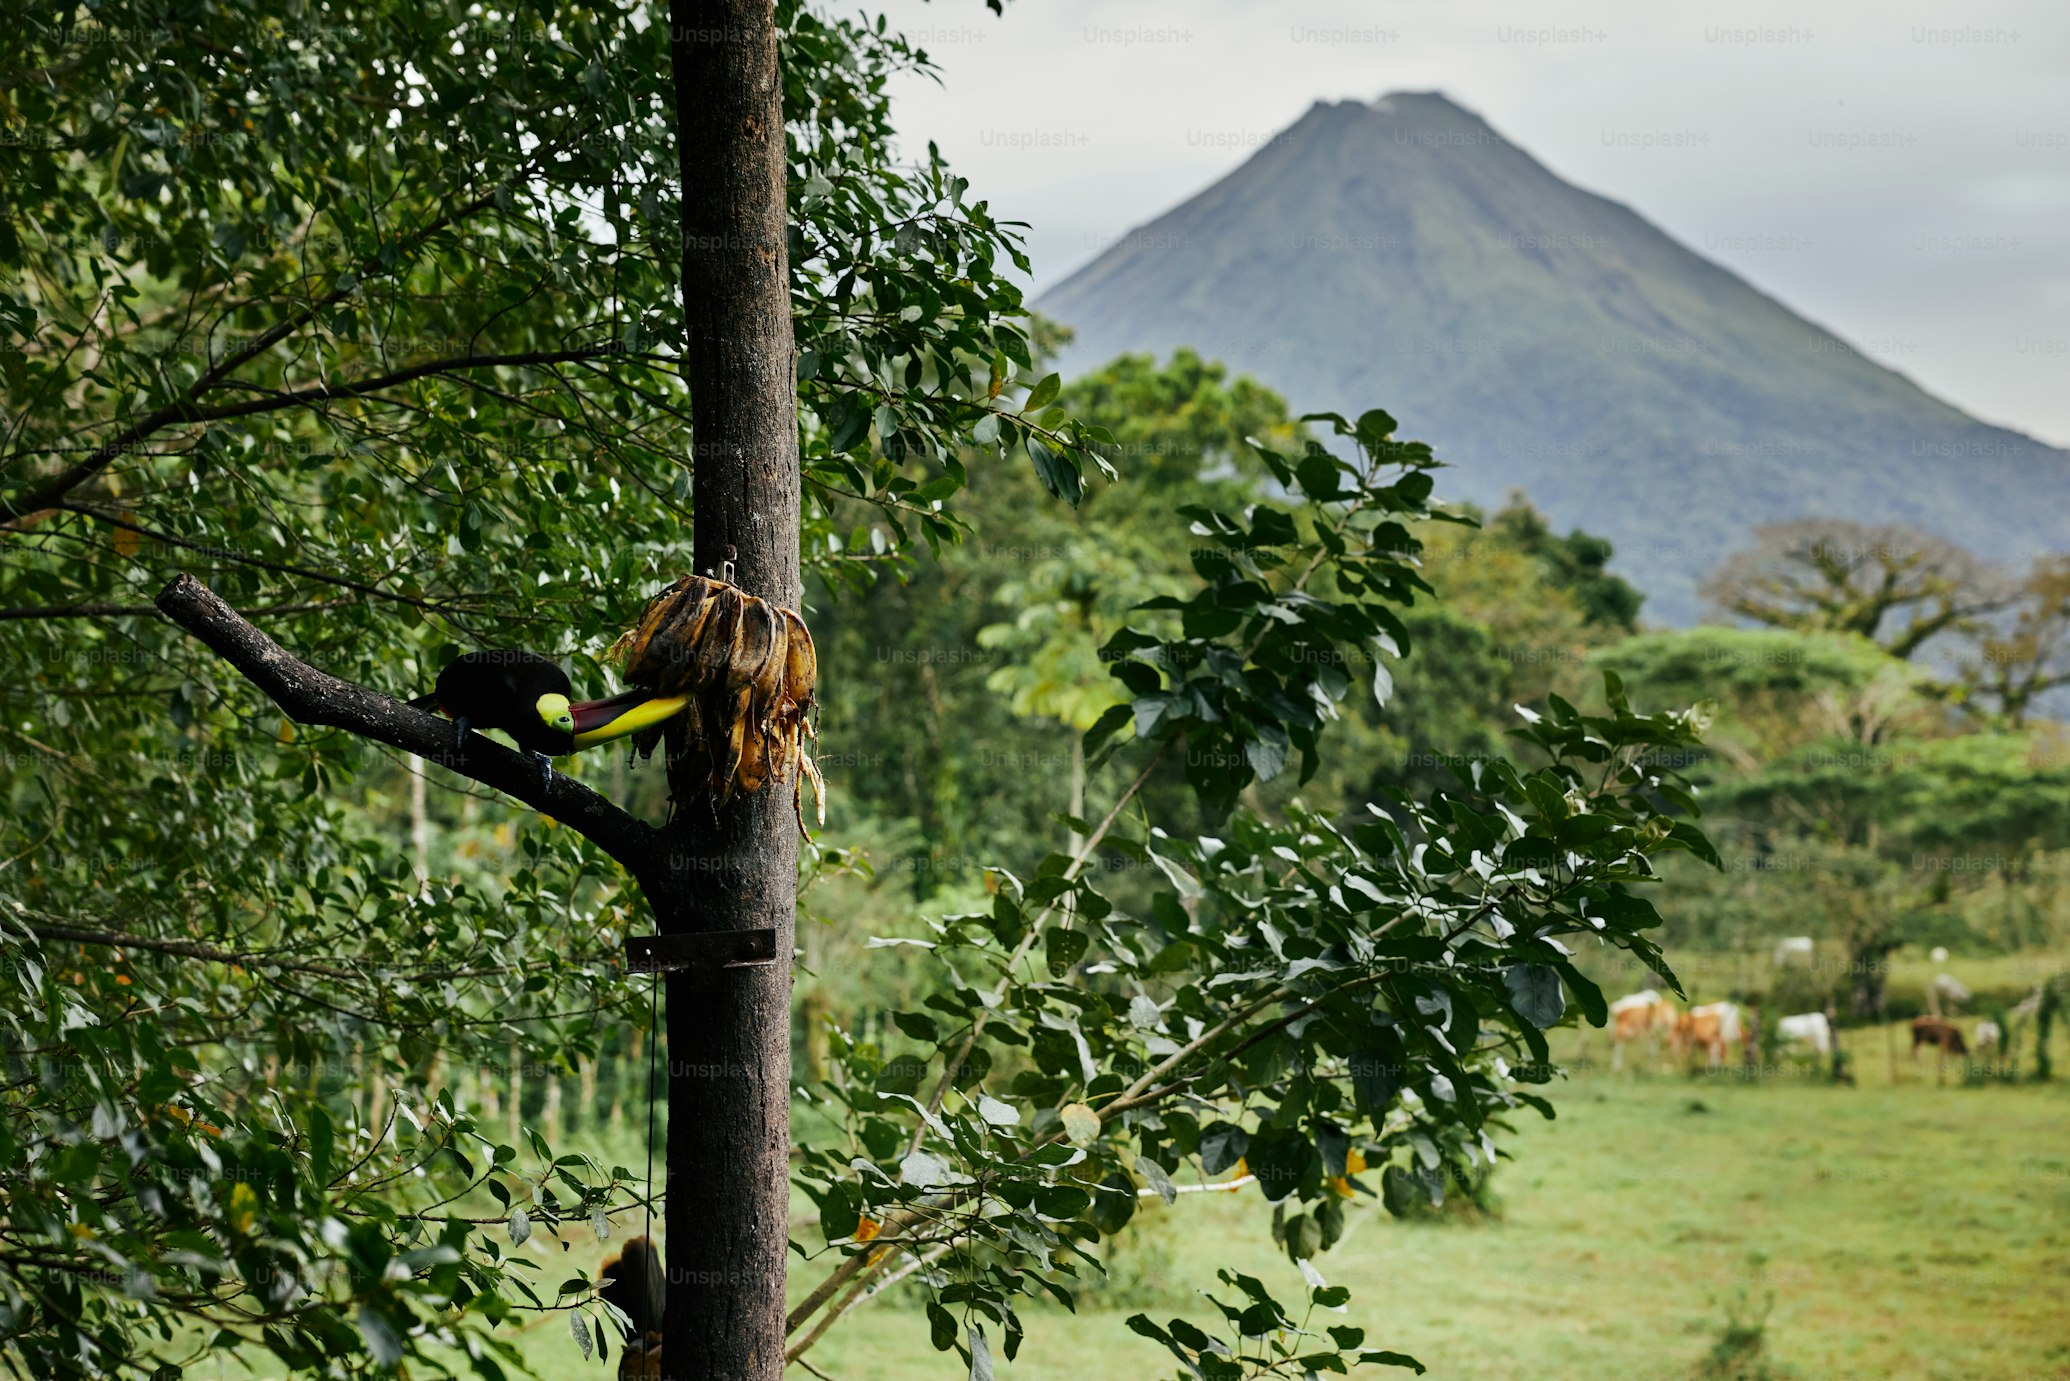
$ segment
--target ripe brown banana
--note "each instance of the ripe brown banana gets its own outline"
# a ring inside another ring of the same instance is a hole
[[[738,792],[755,793],[772,781],[790,780],[799,829],[809,837],[802,810],[803,782],[812,781],[820,825],[825,817],[824,780],[804,745],[818,737],[812,720],[817,677],[816,649],[803,618],[719,580],[693,575],[682,578],[652,599],[632,629],[615,641],[609,653],[623,658],[627,682],[662,696],[687,696],[690,704],[683,714],[634,736],[633,745],[645,756],[665,734],[671,771],[688,755],[702,768],[708,797],[716,811]]]

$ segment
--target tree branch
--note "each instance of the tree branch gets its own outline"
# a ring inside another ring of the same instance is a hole
[[[370,689],[323,673],[290,655],[192,576],[183,573],[163,588],[155,603],[167,618],[196,636],[300,724],[337,728],[408,752],[504,793],[565,824],[592,841],[630,872],[652,899],[658,894],[650,884],[667,887],[663,844],[659,832],[574,780],[555,772],[544,782],[534,761],[475,734],[456,747],[452,723]]]
[[[184,424],[215,422],[326,402],[361,397],[426,377],[482,368],[529,367],[578,362],[613,356],[652,359],[660,358],[628,352],[615,344],[571,349],[457,357],[424,362],[363,380],[314,385],[297,390],[270,392],[258,398],[206,408],[192,408],[179,420]]]
[[[24,924],[41,939],[123,949],[136,949],[217,964],[254,968],[273,968],[351,981],[374,979],[398,979],[415,982],[437,979],[497,976],[515,971],[509,965],[470,969],[428,969],[412,972],[397,964],[368,965],[359,970],[283,956],[279,950],[232,950],[198,942],[170,939],[68,924],[37,921]]]
[[[160,611],[153,605],[102,603],[0,608],[0,621],[11,621],[132,616],[159,617]],[[252,613],[264,615],[280,615],[310,612],[334,607],[336,602],[320,601],[270,606]]]

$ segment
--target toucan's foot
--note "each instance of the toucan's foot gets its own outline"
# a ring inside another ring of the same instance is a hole
[[[455,742],[456,750],[464,751],[466,740],[471,728],[471,721],[465,716],[460,716],[455,719]]]
[[[536,753],[532,755],[537,763],[540,770],[542,789],[550,789],[554,771],[552,759],[544,753]]]

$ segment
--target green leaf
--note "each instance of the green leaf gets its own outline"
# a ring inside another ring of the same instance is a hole
[[[1608,1006],[1600,989],[1582,974],[1570,963],[1562,961],[1554,966],[1580,1006],[1585,1017],[1593,1026],[1602,1027],[1608,1019]]]
[[[1082,1148],[1092,1146],[1098,1139],[1102,1123],[1093,1109],[1082,1103],[1069,1103],[1059,1110],[1059,1116],[1068,1139],[1072,1145]]]
[[[929,1300],[925,1311],[929,1322],[931,1342],[937,1351],[948,1351],[956,1346],[959,1331],[954,1318],[937,1301]]]
[[[853,1237],[860,1227],[863,1205],[862,1195],[859,1186],[845,1181],[830,1185],[821,1208],[821,1231],[829,1243]]]
[[[1313,1217],[1307,1214],[1300,1214],[1285,1223],[1286,1250],[1290,1259],[1296,1261],[1311,1260],[1320,1253],[1323,1247],[1321,1226]]]
[[[938,1027],[934,1019],[922,1013],[910,1012],[896,1012],[892,1019],[900,1031],[915,1040],[932,1044],[938,1040]]]
[[[1083,958],[1088,948],[1088,937],[1083,930],[1052,928],[1044,936],[1046,967],[1053,978],[1065,978]]]
[[[1412,1369],[1418,1376],[1426,1373],[1425,1366],[1408,1354],[1392,1351],[1379,1350],[1362,1352],[1359,1358],[1360,1364],[1383,1365]]]
[[[1054,497],[1075,507],[1083,497],[1083,482],[1077,466],[1066,456],[1056,451],[1043,438],[1031,435],[1027,439],[1026,448],[1038,477],[1047,491]]]
[[[1391,1163],[1384,1167],[1381,1177],[1382,1190],[1381,1197],[1383,1205],[1390,1214],[1398,1218],[1411,1217],[1427,1204],[1427,1196],[1403,1167]]]
[[[1512,1003],[1519,1015],[1541,1030],[1557,1024],[1565,1009],[1565,1000],[1558,971],[1548,966],[1537,964],[1512,965],[1504,974],[1504,981]]]
[[[384,1369],[392,1369],[400,1364],[405,1354],[402,1336],[391,1321],[371,1303],[361,1305],[356,1316],[360,1333],[377,1367]]]
[[[1059,1220],[1074,1219],[1086,1212],[1091,1203],[1091,1195],[1087,1190],[1073,1185],[1053,1184],[1038,1190],[1033,1201],[1037,1211],[1046,1217]]]
[[[1031,390],[1020,411],[1025,415],[1038,413],[1058,396],[1061,386],[1060,376],[1055,373],[1050,373],[1042,378]]]
[[[1177,1189],[1162,1166],[1148,1156],[1137,1156],[1134,1167],[1151,1189],[1155,1190],[1167,1207],[1175,1204],[1177,1197]]]
[[[312,1177],[318,1184],[329,1184],[334,1146],[334,1125],[327,1111],[320,1105],[312,1105],[309,1110],[308,1121]]]
[[[1301,488],[1311,499],[1319,503],[1333,500],[1339,497],[1339,484],[1340,468],[1336,459],[1327,453],[1318,451],[1307,454],[1296,464],[1295,473]]]
[[[1403,1086],[1405,1078],[1405,1053],[1399,1036],[1391,1031],[1381,1030],[1373,1033],[1349,1055],[1349,1070],[1357,1106],[1377,1120],[1388,1111]]]
[[[1200,1136],[1199,1149],[1203,1173],[1211,1177],[1222,1174],[1235,1166],[1247,1154],[1250,1138],[1242,1128],[1225,1121],[1217,1121],[1202,1129]]]
[[[1248,764],[1261,782],[1269,782],[1280,774],[1288,760],[1289,742],[1285,729],[1276,724],[1266,724],[1259,727],[1258,736],[1244,740],[1244,754]]]
[[[1127,1176],[1117,1171],[1103,1179],[1092,1196],[1089,1218],[1093,1226],[1104,1236],[1112,1236],[1122,1230],[1132,1219],[1136,1211],[1139,1197],[1134,1184]]]

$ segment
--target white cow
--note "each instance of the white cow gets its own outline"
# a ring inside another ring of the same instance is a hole
[[[1779,938],[1774,950],[1773,961],[1776,966],[1783,966],[1797,959],[1810,960],[1814,952],[1814,942],[1812,937],[1799,936]]]
[[[1832,1031],[1826,1015],[1821,1011],[1782,1017],[1777,1024],[1778,1038],[1784,1042],[1801,1042],[1810,1044],[1821,1058],[1829,1058],[1832,1048]]]
[[[1935,975],[1931,984],[1934,994],[1952,1006],[1959,1006],[1970,1001],[1973,994],[1961,981],[1950,974],[1943,972]]]

